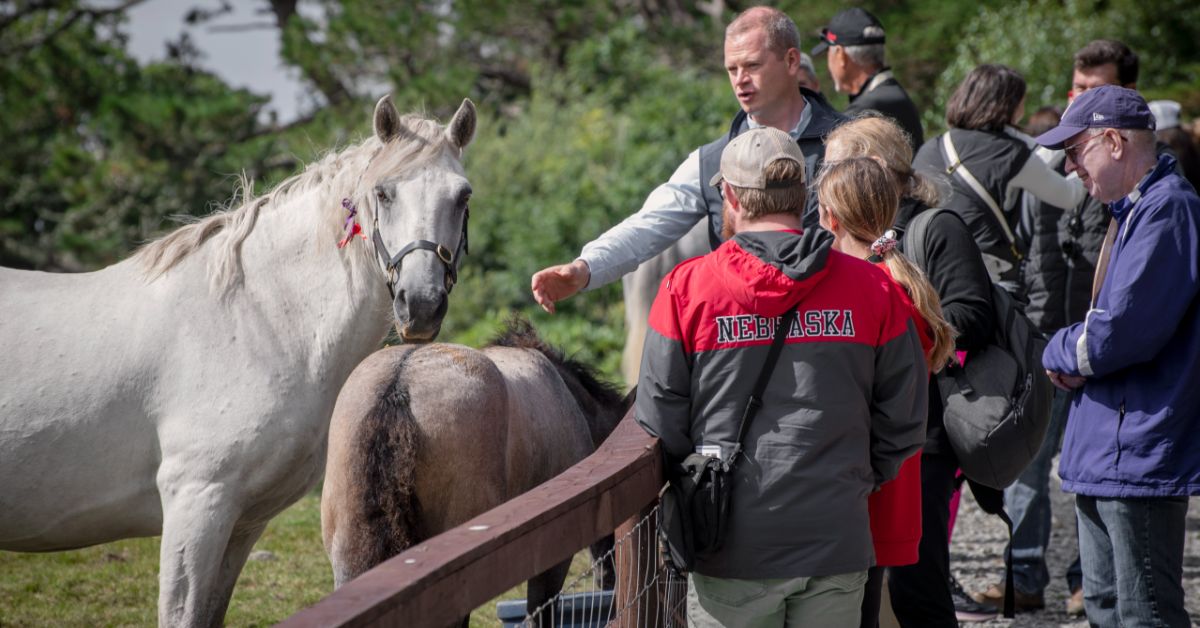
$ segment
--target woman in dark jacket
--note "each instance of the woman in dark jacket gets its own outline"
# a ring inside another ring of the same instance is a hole
[[[1060,208],[1074,208],[1087,193],[1077,178],[1066,178],[1052,169],[1034,153],[1034,141],[1015,127],[1024,115],[1025,81],[1015,70],[1001,65],[984,64],[973,69],[954,92],[947,105],[946,119],[950,131],[926,142],[918,151],[913,167],[945,192],[941,194],[943,206],[955,211],[964,221],[983,255],[990,278],[1013,293],[1017,293],[1019,268],[1025,245],[1015,236],[1018,211],[1019,189],[1023,189],[1049,204]]]
[[[889,567],[887,576],[893,609],[904,628],[957,626],[950,588],[948,529],[949,501],[954,489],[958,462],[943,428],[941,398],[935,380],[931,381],[926,443],[921,454],[921,508],[922,532],[916,564]],[[992,313],[989,276],[973,236],[960,218],[951,212],[941,212],[931,221],[926,239],[927,262],[923,270],[940,299],[944,317],[958,333],[955,349],[968,352],[983,348],[993,335],[995,322]],[[902,195],[895,228],[902,234],[911,218],[937,204],[936,190],[927,180],[913,171],[911,147],[902,129],[883,117],[864,117],[843,125],[827,136],[826,163],[861,156],[873,157],[887,168]],[[878,615],[878,593],[874,601],[865,600],[863,626],[873,626]],[[869,585],[882,583],[869,580]]]

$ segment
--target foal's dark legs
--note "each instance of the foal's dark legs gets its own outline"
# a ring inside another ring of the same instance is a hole
[[[570,567],[571,559],[567,559],[561,563],[536,576],[528,581],[527,594],[527,613],[531,613],[547,602],[556,597],[561,591]],[[547,606],[539,616],[534,618],[531,624],[535,628],[548,628],[559,625],[557,614],[559,607],[558,601]]]
[[[611,590],[615,588],[616,581],[613,550],[615,543],[613,535],[608,535],[591,544],[590,549],[595,571],[595,580],[601,590]]]

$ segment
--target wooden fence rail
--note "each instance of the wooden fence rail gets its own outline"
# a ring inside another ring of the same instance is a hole
[[[286,628],[374,626],[440,626],[453,624],[484,603],[571,556],[607,534],[628,527],[654,504],[663,481],[659,443],[633,422],[632,410],[594,454],[547,482],[521,496],[401,553],[341,587],[323,600],[280,623]],[[639,617],[648,617],[650,608],[630,608]],[[654,552],[653,543],[642,543],[637,552]],[[653,594],[638,604],[657,604]]]

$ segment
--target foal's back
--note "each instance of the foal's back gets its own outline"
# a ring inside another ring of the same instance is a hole
[[[480,351],[457,344],[436,344],[390,347],[370,355],[352,374],[340,393],[331,423],[322,508],[323,535],[338,586],[411,545],[457,525],[549,479],[593,451],[586,421],[553,365],[542,354],[526,349],[493,346]]]

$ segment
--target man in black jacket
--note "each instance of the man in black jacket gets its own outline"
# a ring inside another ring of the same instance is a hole
[[[910,137],[914,150],[923,144],[924,138],[919,111],[885,62],[885,34],[881,23],[870,13],[858,7],[838,12],[821,32],[821,42],[811,50],[813,57],[828,51],[828,66],[837,92],[849,94],[849,104],[844,113],[849,116],[862,111],[873,110],[893,118]]]

